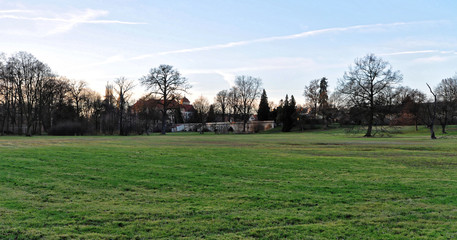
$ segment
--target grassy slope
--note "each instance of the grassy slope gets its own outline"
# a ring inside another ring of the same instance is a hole
[[[433,141],[429,140],[426,132],[403,134],[390,138],[364,138],[344,135],[340,130],[329,132],[248,135],[179,134],[162,136],[115,137],[0,137],[0,236],[7,238],[111,238],[251,238],[295,238],[308,239],[346,238],[357,239],[370,238],[393,239],[416,238],[457,238],[457,137],[453,135]]]

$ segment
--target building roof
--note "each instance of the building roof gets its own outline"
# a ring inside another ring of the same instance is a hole
[[[141,98],[132,106],[133,110],[138,112],[146,108],[159,109],[163,109],[163,100],[160,100],[152,98],[148,98],[142,97],[144,98]],[[194,109],[187,98],[182,98],[179,103],[176,101],[171,102],[168,107],[170,109],[180,107],[181,111],[190,112],[194,111]]]

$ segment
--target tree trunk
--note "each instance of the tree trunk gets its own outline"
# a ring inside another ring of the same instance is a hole
[[[447,134],[446,129],[446,124],[441,124],[442,129],[442,133],[445,134]]]
[[[119,125],[120,131],[120,135],[127,135],[124,133],[123,120],[123,107],[121,103],[120,112]]]
[[[246,119],[243,119],[243,133],[247,132],[246,131],[246,125],[247,123]]]
[[[166,130],[167,124],[166,125],[167,115],[166,110],[164,106],[164,110],[162,114],[162,127],[161,134],[164,135],[166,134]]]
[[[367,131],[365,135],[363,136],[366,137],[372,137],[372,129],[374,120],[374,116],[373,111],[370,111],[370,115],[369,117]]]
[[[5,131],[4,130],[5,125],[5,121],[7,117],[7,115],[3,116],[3,117],[1,125],[0,135],[3,136]]]
[[[370,97],[370,104],[369,113],[368,126],[367,131],[364,137],[372,137],[372,128],[374,120],[374,96],[373,91],[374,93],[373,86],[372,84],[371,88]]]
[[[431,137],[431,139],[436,139],[435,133],[434,131],[434,127],[433,123],[430,127]]]
[[[23,135],[23,121],[24,123],[23,118],[24,112],[23,108],[25,107],[21,107],[20,110],[21,111],[20,114],[19,122],[18,127],[18,135]]]

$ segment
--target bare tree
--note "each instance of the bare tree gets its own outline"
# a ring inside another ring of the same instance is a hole
[[[228,92],[227,90],[223,90],[219,92],[218,92],[215,98],[216,107],[219,109],[222,115],[222,120],[224,123],[228,102]]]
[[[101,124],[101,129],[103,133],[107,133],[111,135],[113,134],[116,126],[115,121],[115,103],[114,90],[114,86],[108,82],[107,83],[105,87],[105,94],[102,103]]]
[[[160,104],[163,106],[162,111],[162,127],[161,134],[166,134],[167,121],[168,117],[167,111],[173,102],[177,101],[180,97],[180,93],[186,93],[189,88],[191,87],[188,83],[186,78],[182,77],[180,73],[171,66],[169,65],[161,65],[157,68],[151,69],[148,75],[144,76],[141,80],[142,85],[146,86],[150,93],[160,100]]]
[[[316,119],[318,111],[318,106],[320,95],[320,79],[314,79],[316,80],[312,80],[309,85],[305,86],[304,95],[310,107],[312,107],[312,111]]]
[[[439,121],[442,128],[442,133],[445,134],[446,132],[446,127],[450,120],[454,117],[457,103],[457,75],[456,77],[443,79],[436,88],[435,92],[438,98],[438,105],[439,109],[437,117]]]
[[[32,54],[24,52],[19,52],[9,58],[6,65],[3,69],[3,75],[6,76],[7,81],[3,88],[8,91],[7,98],[9,97],[7,107],[10,113],[6,114],[15,120],[12,121],[15,123],[16,113],[16,108],[19,108],[19,121],[17,125],[18,133],[19,135],[23,134],[23,128],[26,127],[26,133],[29,137],[32,133],[32,129],[38,129],[40,115],[42,108],[41,96],[44,90],[45,83],[53,76],[49,67],[35,58]]]
[[[424,103],[425,103],[426,99],[426,94],[417,89],[412,89],[408,87],[402,87],[397,88],[394,101],[394,105],[398,106],[403,108],[397,110],[397,113],[401,115],[403,114],[407,114],[411,116],[414,122],[415,126],[415,130],[418,131],[418,126],[420,118],[421,108]]]
[[[10,95],[11,97],[13,91],[11,81],[9,81],[8,76],[6,70],[6,64],[7,64],[5,55],[4,53],[0,53],[0,111],[0,118],[1,116],[0,125],[1,123],[0,130],[0,135],[3,135],[5,132],[6,125],[9,121],[8,120],[10,112]]]
[[[72,80],[74,81],[70,81],[70,93],[72,97],[73,100],[75,101],[76,113],[79,119],[80,116],[81,110],[81,103],[85,97],[85,91],[87,84],[86,82],[81,80],[80,81]]]
[[[437,94],[433,92],[432,88],[430,87],[428,83],[427,84],[427,88],[428,86],[429,90],[433,97],[433,102],[431,107],[430,104],[427,104],[427,113],[428,111],[427,117],[425,121],[427,126],[430,130],[431,135],[431,139],[436,139],[435,133],[434,130],[434,124],[436,119],[437,109]]]
[[[205,97],[201,96],[195,100],[193,104],[193,106],[196,111],[198,118],[202,125],[200,133],[203,133],[204,129],[206,125],[206,121],[208,114],[210,106],[209,102]]]
[[[251,76],[246,76],[236,76],[234,90],[239,101],[238,108],[242,117],[243,123],[243,132],[246,132],[246,125],[249,119],[250,115],[254,109],[256,99],[260,97],[261,93],[261,86],[262,82],[260,78],[256,78]]]
[[[227,105],[229,116],[229,121],[231,121],[232,117],[234,121],[235,119],[238,114],[239,110],[239,106],[240,102],[238,96],[238,92],[236,87],[232,87],[228,92],[227,97]]]
[[[349,105],[361,108],[366,110],[367,125],[368,125],[365,137],[372,137],[372,129],[374,122],[374,117],[377,109],[385,104],[380,97],[386,96],[382,93],[388,88],[392,88],[403,79],[399,71],[393,71],[389,63],[377,57],[373,54],[369,54],[362,58],[355,60],[354,67],[350,66],[349,68],[349,72],[345,72],[343,78],[339,83],[338,91],[347,97],[346,98]]]
[[[115,92],[117,93],[118,97],[119,119],[119,127],[120,135],[126,135],[127,133],[124,128],[123,120],[124,118],[124,113],[126,109],[126,105],[131,95],[130,93],[131,91],[135,86],[133,82],[128,80],[124,77],[119,77],[114,81],[115,85]]]

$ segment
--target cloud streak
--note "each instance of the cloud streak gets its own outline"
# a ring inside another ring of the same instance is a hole
[[[132,25],[147,24],[143,22],[134,22],[115,20],[95,20],[85,19],[88,17],[84,16],[80,16],[79,18],[66,19],[62,18],[57,18],[35,17],[27,17],[11,15],[0,15],[0,19],[12,19],[19,20],[40,21],[60,22],[65,23],[75,23],[104,24],[127,24]]]
[[[157,55],[165,55],[196,52],[214,50],[223,49],[246,45],[284,40],[289,40],[309,37],[318,35],[351,31],[356,30],[369,30],[381,28],[385,28],[418,24],[425,23],[427,22],[396,22],[398,23],[378,24],[362,25],[358,25],[346,27],[342,27],[328,28],[303,32],[295,34],[280,36],[276,36],[256,39],[240,41],[236,41],[222,44],[219,44],[201,47],[192,48],[161,52]],[[149,54],[144,56],[150,56]]]
[[[402,22],[382,24],[358,25],[353,26],[343,27],[326,28],[317,30],[307,31],[295,34],[280,36],[276,36],[256,39],[248,40],[237,41],[200,47],[183,49],[146,54],[141,55],[123,59],[119,61],[135,61],[160,56],[177,54],[198,52],[231,48],[239,46],[243,46],[252,44],[269,42],[289,40],[297,39],[321,35],[326,34],[347,32],[357,30],[370,30],[390,28],[394,27],[420,24],[442,22],[440,21],[424,21],[422,22]],[[392,53],[380,54],[383,55],[398,55],[403,54],[424,53],[428,53],[436,50],[425,50],[423,51],[418,51],[404,52]]]
[[[30,13],[36,13],[36,11],[26,10],[12,9],[14,10],[0,10],[0,19],[6,19],[23,21],[42,22],[49,22],[55,24],[49,32],[45,35],[51,35],[59,33],[67,32],[75,27],[80,24],[125,24],[130,25],[147,24],[143,22],[134,22],[117,20],[113,20],[97,19],[100,17],[108,15],[108,11],[102,10],[87,9],[83,11],[74,12],[65,14],[58,17],[52,17],[30,16],[29,12]]]
[[[432,53],[445,54],[457,54],[457,52],[455,51],[451,51],[433,50],[417,50],[415,51],[405,51],[389,53],[383,53],[378,55],[383,56],[390,56],[403,55],[420,54],[428,54]]]
[[[0,14],[4,14],[19,13],[29,13],[34,12],[30,10],[16,9],[11,9],[9,10],[0,10]]]

